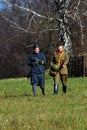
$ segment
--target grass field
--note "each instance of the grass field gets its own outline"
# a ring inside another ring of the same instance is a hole
[[[83,77],[77,78],[69,78],[68,81],[68,90],[67,94],[63,94],[62,89],[61,83],[60,81],[59,87],[59,91],[58,95],[53,95],[53,83],[51,78],[50,77],[46,77],[46,94],[44,97],[41,93],[41,91],[39,87],[37,87],[37,95],[35,98],[33,95],[31,87],[30,82],[29,80],[25,78],[9,79],[0,80],[0,130],[87,130],[87,79],[86,77],[82,78]]]

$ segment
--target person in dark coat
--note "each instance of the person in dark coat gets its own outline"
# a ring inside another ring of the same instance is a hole
[[[33,51],[30,55],[29,53],[28,60],[28,65],[31,67],[30,70],[31,83],[34,96],[36,96],[36,87],[39,86],[40,86],[41,90],[42,90],[42,94],[45,95],[45,70],[46,58],[44,54],[44,53],[41,52],[37,43],[35,43],[33,47],[34,47],[34,53]]]

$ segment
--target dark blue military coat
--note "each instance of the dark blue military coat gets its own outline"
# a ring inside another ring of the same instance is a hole
[[[35,84],[36,83],[38,85],[42,86],[43,88],[44,84],[44,80],[45,76],[44,78],[45,74],[45,69],[46,59],[45,55],[41,52],[40,52],[37,54],[35,52],[31,53],[28,57],[28,65],[31,67],[30,72],[31,77],[30,75],[31,79],[31,84]]]

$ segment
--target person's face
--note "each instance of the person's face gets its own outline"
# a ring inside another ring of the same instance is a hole
[[[34,50],[37,55],[39,52],[39,48],[35,48],[35,50]]]
[[[58,46],[58,51],[61,52],[64,50],[62,45]]]

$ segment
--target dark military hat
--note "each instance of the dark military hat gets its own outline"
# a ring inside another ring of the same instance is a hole
[[[39,47],[38,43],[34,43],[33,48],[36,49],[34,48],[39,48]]]
[[[62,42],[60,41],[57,42],[57,47],[60,46],[64,46]]]

